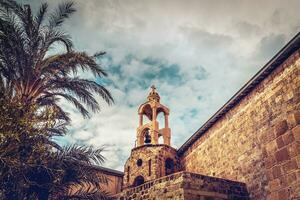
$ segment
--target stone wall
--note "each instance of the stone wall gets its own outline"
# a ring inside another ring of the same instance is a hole
[[[185,172],[179,172],[165,177],[148,182],[140,186],[123,190],[121,193],[114,197],[119,200],[136,199],[167,200],[167,199],[172,200],[236,200],[248,200],[248,194],[245,183],[242,183],[221,179]]]
[[[120,193],[122,189],[123,173],[118,171],[102,167],[98,166],[94,166],[97,171],[98,169],[98,174],[101,180],[107,180],[107,184],[103,183],[101,183],[101,190],[106,193],[110,196]],[[92,185],[88,184],[81,185],[79,184],[71,187],[69,191],[70,194],[73,194],[79,191],[79,190],[92,191],[94,190],[94,187]]]
[[[278,67],[251,92],[221,118],[182,154],[182,163],[184,170],[197,173],[245,182],[250,193],[251,199],[255,200],[276,199],[281,200],[296,199],[300,199],[300,91],[300,68],[299,49]]]
[[[113,174],[107,174],[105,175],[108,180],[108,184],[107,185],[103,184],[102,187],[102,189],[106,192],[108,192],[108,194],[113,195],[118,193],[121,192],[122,186],[123,177],[121,176],[117,176]]]

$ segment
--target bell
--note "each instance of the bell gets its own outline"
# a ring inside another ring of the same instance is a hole
[[[145,142],[144,140],[145,144],[147,144],[151,143],[151,137],[148,132],[145,134]]]

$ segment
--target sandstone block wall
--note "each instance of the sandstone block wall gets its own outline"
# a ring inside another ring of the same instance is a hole
[[[212,177],[211,177],[190,173],[184,172],[180,172],[165,177],[148,182],[138,187],[126,189],[120,194],[119,194],[114,198],[121,200],[138,199],[142,200],[146,199],[157,200],[222,200],[248,200],[248,193],[246,189],[246,184]]]
[[[102,187],[102,188],[106,193],[107,191],[109,195],[117,194],[117,193],[121,192],[122,186],[123,177],[112,175],[114,174],[105,174],[105,175],[108,180],[108,181],[107,185],[103,184]]]
[[[112,172],[116,170],[112,170],[105,168],[95,166],[95,168],[99,170],[99,172],[98,174],[101,179],[105,179],[107,180],[107,184],[101,184],[101,187],[102,191],[106,193],[110,196],[114,195],[121,192],[122,188],[123,175],[119,172],[114,173],[116,172]],[[89,184],[81,185],[78,184],[71,187],[69,191],[70,194],[74,194],[74,193],[79,191],[80,190],[92,191],[94,186],[93,186]]]
[[[268,199],[277,200],[300,199],[300,117],[300,60],[299,55],[300,51],[298,50],[276,69],[251,92],[221,118],[203,135],[185,151],[182,157],[182,167],[187,171],[239,181],[246,183],[252,200],[263,200]]]

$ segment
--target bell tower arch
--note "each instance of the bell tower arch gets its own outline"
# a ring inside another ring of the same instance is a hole
[[[177,151],[171,145],[171,130],[169,126],[169,117],[170,111],[167,107],[160,103],[160,97],[154,85],[152,86],[146,102],[140,105],[138,109],[139,122],[136,133],[136,142],[135,147],[131,150],[131,154],[124,166],[124,175],[123,184],[124,188],[131,187],[135,187],[154,179],[174,173],[180,170],[180,163],[177,155]],[[161,126],[157,118],[160,113],[163,113],[164,126]],[[162,137],[162,143],[159,143],[159,138]],[[148,122],[144,124],[145,118],[147,118]]]
[[[169,127],[169,123],[168,119],[169,113],[169,109],[165,106],[160,103],[160,97],[156,90],[155,86],[151,86],[151,91],[149,94],[147,98],[148,101],[144,103],[140,106],[138,110],[139,120],[139,125],[137,129],[137,147],[147,144],[159,144],[159,137],[163,137],[163,144],[168,145],[170,146],[171,134],[171,130]],[[157,117],[159,113],[163,113],[164,115],[164,127],[160,127],[160,125],[158,121],[157,122]],[[144,117],[147,117],[150,121],[149,123],[145,124],[143,122]],[[149,134],[145,134],[145,130],[147,130]]]

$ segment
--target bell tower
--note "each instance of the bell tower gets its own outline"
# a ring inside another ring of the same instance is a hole
[[[135,147],[131,150],[131,154],[125,164],[124,169],[123,187],[125,188],[138,186],[148,181],[162,177],[176,172],[180,170],[180,163],[177,155],[177,151],[171,145],[171,130],[169,127],[168,117],[170,112],[167,107],[160,103],[160,97],[156,90],[155,86],[152,86],[146,102],[144,103],[138,108],[139,122],[137,129]],[[162,113],[164,117],[164,126],[161,127],[157,118],[160,113]],[[148,123],[144,123],[144,118],[148,118]],[[160,143],[159,137],[162,137],[163,141]]]
[[[170,146],[171,132],[169,125],[168,119],[169,113],[169,109],[160,103],[160,97],[156,90],[155,86],[151,86],[151,91],[149,94],[147,98],[148,101],[141,105],[138,110],[139,118],[139,125],[137,129],[137,147],[147,144],[151,144],[155,145],[159,143],[158,142],[159,137],[163,137],[163,144]],[[159,123],[157,119],[158,114],[162,112],[164,114],[164,118],[165,124],[163,128],[160,128]],[[151,121],[149,123],[145,124],[143,124],[143,118],[146,117]]]

